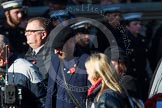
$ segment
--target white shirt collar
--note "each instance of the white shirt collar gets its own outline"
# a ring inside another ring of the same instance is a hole
[[[45,44],[42,45],[39,47],[35,49],[32,50],[35,52],[36,55],[44,45]]]

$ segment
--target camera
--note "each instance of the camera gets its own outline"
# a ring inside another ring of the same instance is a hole
[[[21,89],[22,90],[23,89],[16,87],[18,86],[12,85],[6,85],[3,87],[2,85],[1,90],[1,107],[4,108],[21,108],[22,93]]]

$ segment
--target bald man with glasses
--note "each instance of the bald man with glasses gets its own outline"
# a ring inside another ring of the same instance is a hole
[[[25,60],[26,59],[39,68],[39,70],[43,77],[46,82],[47,79],[49,66],[48,64],[50,61],[50,53],[45,53],[45,50],[44,45],[46,41],[48,35],[52,28],[52,24],[51,23],[48,19],[41,17],[36,17],[32,18],[28,20],[25,32],[26,40],[27,38],[27,43],[30,47],[25,56]]]

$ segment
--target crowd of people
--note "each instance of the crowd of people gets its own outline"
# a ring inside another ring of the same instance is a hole
[[[104,10],[104,20],[100,21],[93,20],[95,19],[81,18],[77,17],[72,13],[65,9],[66,5],[65,0],[61,1],[55,0],[49,0],[48,4],[52,7],[41,15],[44,16],[37,16],[30,18],[26,18],[27,20],[22,27],[21,23],[24,18],[23,3],[31,3],[19,0],[2,1],[1,5],[4,10],[4,20],[2,24],[0,24],[0,67],[1,107],[3,108],[7,107],[34,108],[62,108],[66,107],[71,108],[138,108],[144,108],[146,107],[145,103],[149,97],[149,89],[151,86],[151,79],[153,82],[153,76],[156,76],[154,72],[155,71],[162,54],[160,49],[161,43],[161,25],[155,32],[152,37],[154,37],[152,41],[147,40],[147,36],[144,36],[142,26],[142,13],[131,13],[123,14],[120,8],[120,6],[108,7]],[[13,92],[11,85],[18,89],[19,93],[21,88],[21,98],[15,94],[15,102],[7,101],[7,96],[10,96],[7,91]],[[77,2],[77,0],[69,0],[68,3]],[[35,3],[39,3],[37,0],[33,1]]]

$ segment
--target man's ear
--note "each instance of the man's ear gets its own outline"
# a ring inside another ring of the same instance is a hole
[[[9,15],[9,11],[5,11],[5,13],[4,13],[7,18]]]
[[[47,33],[46,32],[42,32],[42,39],[46,39],[47,37]]]

